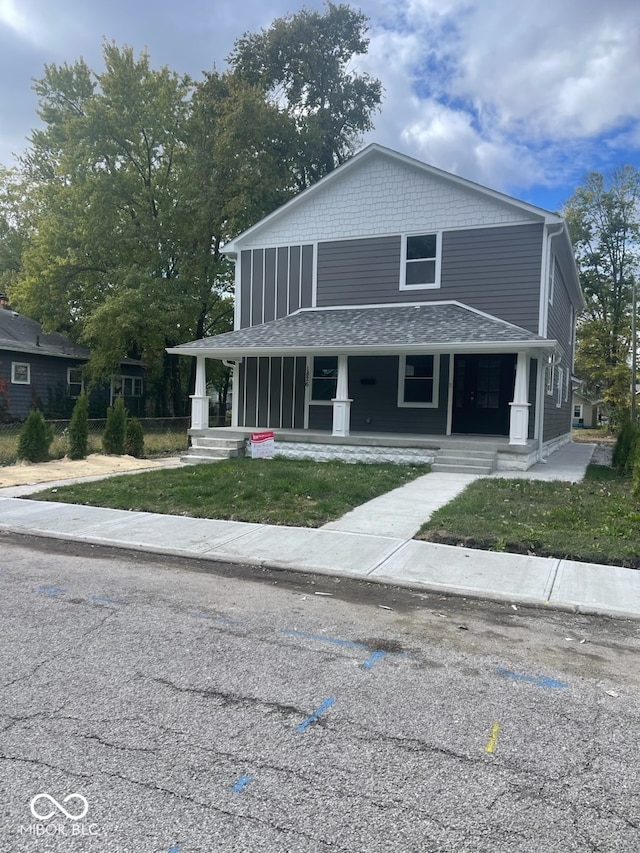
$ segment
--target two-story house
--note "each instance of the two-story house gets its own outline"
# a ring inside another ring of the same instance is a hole
[[[238,236],[224,248],[236,265],[235,331],[173,347],[170,352],[195,356],[197,363],[191,434],[194,455],[211,440],[205,384],[205,359],[221,359],[233,367],[233,417],[229,432],[240,438],[256,429],[274,429],[278,450],[296,455],[362,454],[385,459],[393,448],[413,449],[427,459],[454,447],[484,448],[496,454],[493,464],[500,468],[525,468],[570,438],[575,320],[583,302],[571,244],[562,217],[374,144]]]

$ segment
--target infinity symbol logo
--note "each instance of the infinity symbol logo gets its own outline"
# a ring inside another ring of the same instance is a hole
[[[70,812],[59,802],[47,793],[42,793],[35,796],[30,802],[30,809],[32,814],[37,820],[44,821],[48,820],[58,811],[68,818],[75,821],[82,819],[88,813],[89,805],[85,797],[78,793],[73,793],[66,796],[63,800],[65,804],[74,799],[79,800],[81,804],[81,810],[77,815]],[[36,805],[39,800],[48,801],[54,808],[46,813],[42,814],[37,810]]]

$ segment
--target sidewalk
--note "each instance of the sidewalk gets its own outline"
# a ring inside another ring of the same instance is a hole
[[[418,541],[411,538],[431,513],[459,493],[475,476],[431,473],[366,504],[319,529],[298,528],[180,517],[19,499],[0,488],[0,530],[178,556],[271,567],[360,579],[429,591],[470,596],[622,617],[640,618],[640,571],[555,559],[473,550]],[[556,479],[572,481],[581,479],[593,451],[593,445],[570,444],[527,472],[498,472],[490,476]]]

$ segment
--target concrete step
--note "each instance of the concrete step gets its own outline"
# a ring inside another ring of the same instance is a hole
[[[240,439],[217,437],[191,436],[192,447],[205,448],[236,449],[240,449],[244,447],[244,439]]]
[[[462,463],[448,463],[434,462],[431,466],[432,472],[453,473],[459,473],[481,475],[485,475],[490,474],[493,470],[493,465],[477,465]]]

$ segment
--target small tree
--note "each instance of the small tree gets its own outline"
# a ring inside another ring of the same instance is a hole
[[[69,427],[69,458],[73,460],[86,459],[88,448],[88,397],[83,393],[78,398],[75,404],[72,414]]]
[[[20,433],[17,454],[18,458],[35,463],[47,461],[49,457],[49,450],[53,437],[53,429],[45,423],[44,416],[40,411],[33,409],[30,413]]]
[[[103,449],[106,454],[123,455],[125,451],[125,438],[127,414],[123,400],[120,396],[116,401],[113,407],[108,407],[107,412],[107,416],[105,429],[102,440]]]
[[[633,497],[640,502],[640,440],[636,440],[633,462],[632,473],[632,491]]]
[[[634,445],[638,444],[637,437],[640,430],[627,418],[620,427],[614,448],[612,461],[613,467],[621,473],[630,470],[630,467],[633,462]]]
[[[144,434],[142,426],[138,418],[134,417],[128,421],[126,428],[125,441],[125,450],[127,454],[137,458],[143,457],[144,453]]]

